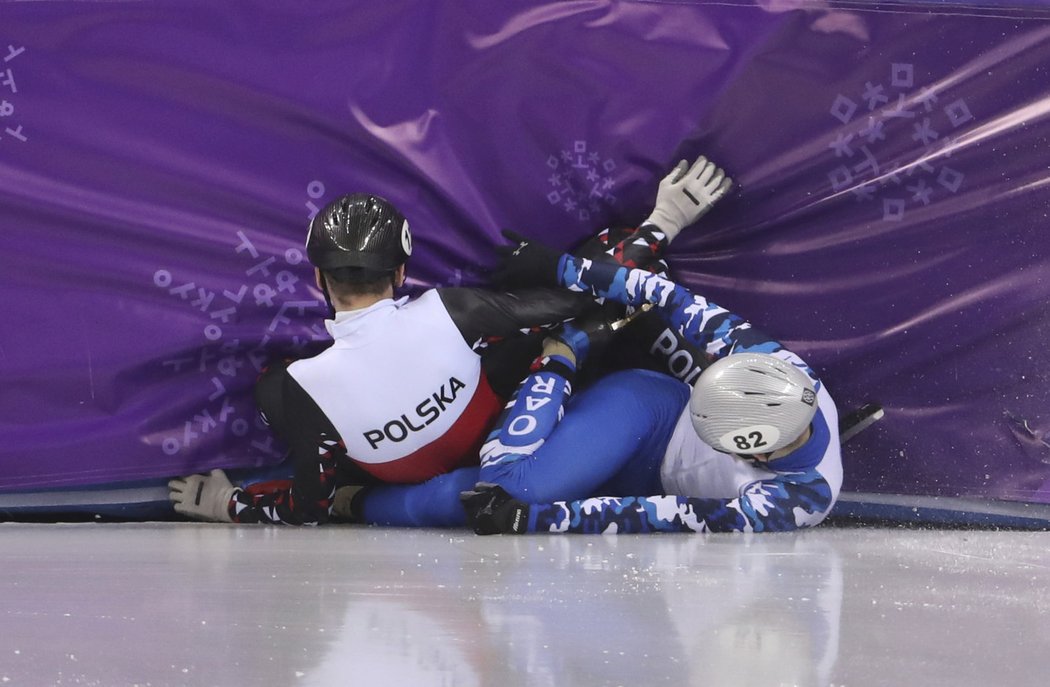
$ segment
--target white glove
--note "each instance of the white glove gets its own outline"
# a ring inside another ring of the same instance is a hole
[[[230,482],[223,470],[215,469],[207,475],[193,475],[172,480],[168,483],[170,499],[173,503],[176,512],[195,519],[216,522],[232,522],[228,509],[230,501],[237,490]]]
[[[686,160],[682,160],[660,183],[654,208],[651,214],[643,224],[653,223],[667,235],[669,241],[673,240],[683,228],[695,222],[732,188],[732,179],[713,163],[701,155],[690,168]]]

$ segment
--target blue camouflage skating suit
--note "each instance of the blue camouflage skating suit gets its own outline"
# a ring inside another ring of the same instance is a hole
[[[629,370],[614,373],[572,396],[574,369],[569,361],[558,356],[539,359],[511,401],[483,449],[481,468],[457,471],[397,494],[372,493],[362,503],[365,520],[386,524],[436,526],[463,524],[463,517],[453,508],[457,493],[477,481],[497,483],[516,498],[530,503],[528,532],[781,531],[819,524],[835,504],[842,478],[836,406],[818,380],[818,408],[808,442],[790,453],[766,464],[716,451],[696,436],[688,412],[689,386],[672,378],[649,371]],[[560,285],[635,308],[650,302],[669,326],[712,359],[738,352],[764,352],[788,361],[817,378],[803,361],[738,316],[672,282],[650,272],[565,255],[558,264]]]

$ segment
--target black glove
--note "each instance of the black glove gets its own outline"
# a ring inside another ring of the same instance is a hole
[[[526,238],[510,230],[503,230],[502,235],[514,244],[497,247],[500,258],[500,262],[493,273],[493,283],[500,288],[508,290],[529,287],[556,287],[561,286],[558,273],[558,263],[563,254],[541,243]]]
[[[478,482],[473,490],[460,492],[460,500],[466,512],[468,524],[476,534],[483,535],[504,533],[519,534],[526,532],[528,521],[528,504],[515,499],[500,486],[490,483]]]

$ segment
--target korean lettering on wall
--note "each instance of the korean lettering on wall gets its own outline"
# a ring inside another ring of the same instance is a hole
[[[327,340],[327,335],[316,313],[324,304],[310,296],[307,285],[291,270],[305,261],[303,251],[297,247],[289,248],[279,255],[264,255],[246,230],[237,230],[232,250],[244,271],[230,286],[211,286],[184,279],[170,269],[157,269],[152,276],[153,285],[206,316],[201,326],[201,346],[195,354],[162,360],[161,365],[172,375],[196,374],[201,378],[203,403],[201,408],[183,421],[181,427],[166,433],[160,441],[160,448],[169,456],[195,450],[212,432],[231,433],[238,441],[239,450],[246,447],[263,459],[279,458],[280,453],[269,430],[258,417],[248,389],[272,357],[275,345],[292,354],[304,354],[310,342]],[[227,331],[250,313],[255,321],[261,309],[265,325],[248,340]],[[312,196],[320,182],[312,182],[310,190]]]
[[[18,96],[19,98],[18,79],[16,73],[16,59],[20,58],[26,51],[25,47],[18,47],[8,44],[6,53],[0,66],[0,124],[3,128],[0,134],[0,141],[9,140],[15,140],[23,143],[27,142],[28,137],[19,119]]]

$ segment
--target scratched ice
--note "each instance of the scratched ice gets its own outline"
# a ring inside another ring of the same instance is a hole
[[[1050,616],[1050,533],[835,528],[828,525],[797,533],[680,535],[551,535],[477,537],[465,532],[330,526],[307,530],[171,523],[122,525],[0,525],[5,564],[0,569],[0,585],[18,592],[4,598],[0,680],[7,684],[299,685],[370,684],[544,686],[548,685],[697,684],[870,685],[926,684],[1043,686],[1049,665],[1044,636]]]

